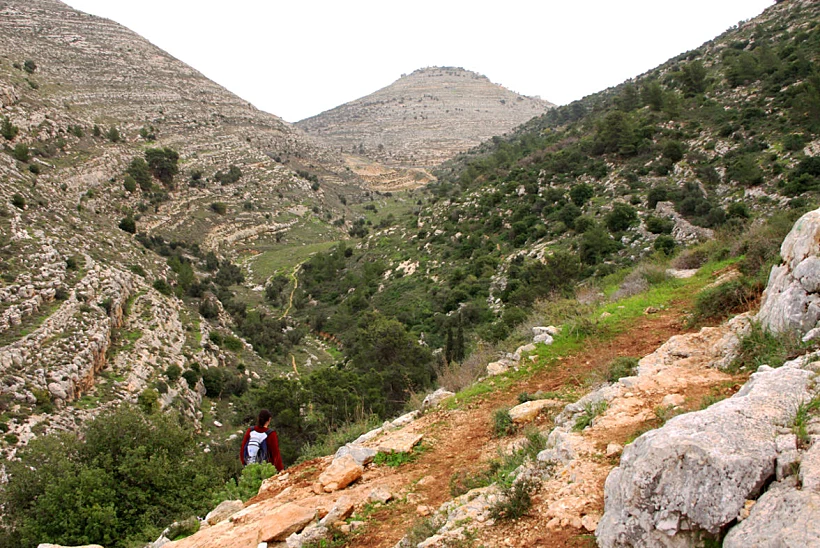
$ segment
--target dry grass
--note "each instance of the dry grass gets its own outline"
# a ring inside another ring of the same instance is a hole
[[[437,372],[438,380],[439,385],[453,392],[457,392],[475,383],[478,379],[486,374],[486,368],[487,364],[497,359],[498,355],[497,347],[481,342],[477,348],[462,363],[454,362],[441,366]]]

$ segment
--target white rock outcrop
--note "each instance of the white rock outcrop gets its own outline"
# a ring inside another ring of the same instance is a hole
[[[756,498],[767,483],[774,478],[778,455],[775,439],[779,428],[791,421],[799,403],[810,400],[813,372],[800,368],[799,361],[776,370],[763,366],[736,395],[705,410],[675,417],[662,428],[647,433],[625,448],[620,465],[608,476],[605,487],[605,513],[597,529],[598,542],[601,547],[638,546],[682,547],[695,545],[700,531],[716,535],[739,515],[747,499]]]
[[[782,263],[772,269],[757,318],[763,327],[776,333],[794,331],[805,334],[817,326],[820,315],[820,208],[803,215],[795,224],[781,246]]]

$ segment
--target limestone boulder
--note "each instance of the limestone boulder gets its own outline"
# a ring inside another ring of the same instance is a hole
[[[486,371],[489,376],[494,376],[502,374],[508,371],[513,364],[507,360],[497,360],[499,361],[492,362],[487,365]]]
[[[781,245],[781,264],[772,269],[757,318],[763,327],[777,333],[795,331],[805,334],[817,326],[820,314],[820,208],[802,216],[796,223]]]
[[[808,451],[802,455],[799,474],[800,482],[804,491],[808,491],[820,494],[820,441],[815,441]]]
[[[455,395],[453,392],[449,391],[444,388],[440,388],[432,393],[427,395],[424,400],[422,404],[422,410],[424,410],[435,407],[442,402],[447,399]]]
[[[209,525],[214,525],[226,519],[232,515],[240,511],[244,508],[244,503],[240,500],[227,500],[222,502],[213,510],[206,515],[205,520]]]
[[[723,542],[724,548],[746,548],[751,546],[780,547],[801,547],[820,546],[820,493],[804,490],[797,490],[789,483],[773,485],[757,502],[752,508],[749,517],[730,530]]]
[[[359,465],[364,466],[372,462],[377,452],[376,450],[365,446],[353,443],[349,443],[339,448],[335,454],[333,459],[338,459],[344,456],[348,455],[354,459]]]
[[[792,364],[778,369],[762,367],[736,395],[701,411],[675,417],[660,429],[648,432],[626,447],[618,467],[611,472],[605,483],[605,513],[596,531],[599,545],[604,548],[620,546],[650,546],[681,547],[695,545],[697,529],[716,534],[739,515],[747,500],[756,498],[764,486],[774,478],[778,454],[775,440],[781,425],[789,423],[799,403],[810,398],[809,388],[813,374]]]
[[[377,448],[378,452],[387,453],[409,453],[423,438],[423,434],[410,432],[398,431],[387,435],[379,441]]]
[[[562,408],[565,404],[561,401],[550,399],[540,399],[526,402],[516,406],[509,410],[509,415],[513,422],[517,424],[521,424],[529,422],[535,419],[544,409],[557,408]]]
[[[259,542],[268,542],[283,541],[292,534],[301,530],[309,523],[314,520],[316,514],[315,510],[303,507],[293,503],[287,503],[275,509],[260,520],[258,532]]]
[[[364,468],[350,455],[345,455],[339,458],[334,459],[324,472],[320,475],[318,480],[325,492],[331,492],[343,489],[363,476]]]

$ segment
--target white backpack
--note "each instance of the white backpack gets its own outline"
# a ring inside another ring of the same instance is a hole
[[[266,441],[269,434],[268,431],[260,433],[255,430],[251,430],[248,442],[246,448],[246,464],[265,463],[268,459],[268,447]]]

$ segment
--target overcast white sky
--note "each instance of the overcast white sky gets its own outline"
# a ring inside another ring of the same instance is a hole
[[[760,14],[774,0],[564,0],[510,0],[506,1],[416,0],[401,2],[386,0],[233,0],[63,0],[76,9],[115,20],[133,30],[259,108],[294,122],[371,93],[422,66],[460,66],[480,73],[514,91],[564,104],[636,76],[683,52],[695,48],[739,22]]]

